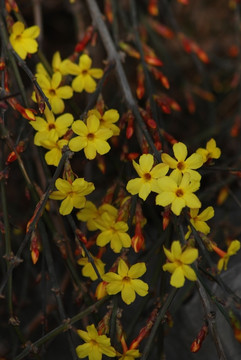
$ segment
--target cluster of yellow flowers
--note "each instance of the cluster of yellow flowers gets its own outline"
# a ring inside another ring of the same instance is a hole
[[[177,288],[183,287],[186,279],[193,281],[197,279],[193,263],[199,258],[198,250],[194,246],[194,242],[189,241],[194,229],[202,236],[209,235],[210,229],[206,222],[214,216],[214,210],[211,205],[199,213],[202,205],[196,193],[200,189],[201,175],[198,169],[220,157],[221,153],[214,139],[210,139],[204,148],[199,148],[190,157],[185,143],[177,142],[173,145],[174,158],[165,152],[161,154],[162,163],[155,164],[154,156],[146,153],[140,156],[139,163],[133,159],[132,163],[138,177],[127,181],[126,190],[132,195],[138,195],[144,202],[152,192],[156,194],[155,203],[165,208],[163,212],[170,211],[176,216],[184,215],[188,218],[187,231],[182,243],[178,240],[173,241],[169,249],[163,247],[168,262],[163,265],[163,270],[171,273],[170,284]],[[83,120],[75,120],[72,114],[65,111],[66,104],[64,100],[72,99],[74,92],[94,93],[97,86],[96,79],[103,78],[103,70],[92,67],[92,59],[86,54],[80,55],[76,63],[69,59],[62,60],[59,51],[53,55],[51,71],[49,73],[42,63],[37,64],[36,80],[51,104],[51,110],[46,107],[43,116],[38,116],[30,123],[35,130],[34,144],[48,150],[45,154],[45,159],[48,165],[58,166],[64,147],[76,152],[83,150],[87,160],[94,160],[98,154],[103,155],[110,151],[109,138],[120,135],[120,129],[116,124],[120,118],[116,109],[103,110],[91,109]],[[95,188],[93,182],[88,182],[83,178],[58,178],[55,183],[56,190],[51,193],[50,199],[62,201],[59,210],[61,215],[69,215],[74,208],[78,209],[76,216],[79,221],[85,222],[89,231],[98,231],[93,243],[99,247],[99,254],[95,256],[89,252],[82,251],[82,256],[76,261],[82,268],[82,275],[94,281],[102,278],[96,290],[96,297],[100,298],[107,294],[112,295],[120,294],[123,301],[128,305],[135,301],[137,295],[145,297],[148,293],[148,284],[139,279],[146,271],[146,263],[140,262],[129,266],[125,253],[133,246],[127,222],[129,210],[123,215],[121,210],[126,198],[117,207],[105,202],[97,208],[93,202],[86,200],[86,196],[93,192]],[[88,356],[90,360],[100,360],[103,354],[113,358],[117,356],[122,360],[132,360],[141,356],[138,350],[131,348],[120,354],[111,346],[109,338],[105,335],[100,335],[93,324],[86,327],[88,331],[78,330],[79,335],[85,343],[77,347],[76,351],[79,358]],[[36,25],[26,29],[22,22],[18,21],[12,26],[9,39],[13,49],[24,61],[28,54],[35,54],[38,49],[37,38],[40,31]],[[217,266],[218,270],[227,269],[228,259],[240,249],[240,242],[236,240],[232,241],[226,253],[220,249],[210,239],[209,247],[221,257]],[[101,259],[103,249],[108,243],[113,252],[120,255],[109,271],[105,273],[105,264]],[[140,230],[144,219],[140,216],[137,228],[139,232],[135,239],[142,236]],[[33,102],[39,102],[39,94],[36,90],[32,95]],[[71,84],[67,83],[71,77]]]

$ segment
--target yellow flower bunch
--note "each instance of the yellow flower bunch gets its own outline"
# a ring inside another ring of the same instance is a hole
[[[37,52],[38,48],[38,44],[36,40],[35,39],[39,36],[40,32],[40,28],[37,26],[32,26],[26,29],[25,30],[25,25],[20,21],[16,21],[13,25],[11,29],[11,33],[9,39],[10,42],[13,48],[16,52],[23,60],[26,59],[28,53],[32,54]]]
[[[98,152],[101,156],[105,154],[110,151],[110,146],[107,141],[113,134],[113,132],[110,128],[102,127],[99,119],[96,115],[92,114],[87,117],[86,123],[81,120],[77,120],[72,124],[72,129],[77,136],[71,139],[69,143],[69,147],[71,151],[77,152],[83,149],[87,159],[93,160]]]
[[[171,205],[172,212],[176,215],[180,215],[182,209],[186,206],[192,209],[199,208],[201,207],[201,203],[197,196],[193,193],[198,190],[200,186],[200,182],[192,180],[190,175],[187,171],[181,178],[177,172],[172,172],[170,176],[166,176],[158,180],[159,193],[156,197],[156,205],[166,206]]]
[[[170,284],[175,287],[179,288],[183,286],[186,278],[194,282],[197,278],[194,270],[190,266],[198,257],[198,250],[194,248],[188,247],[182,250],[181,245],[179,241],[173,241],[171,247],[171,251],[164,247],[164,251],[168,261],[167,263],[163,265],[163,270],[172,273]]]
[[[81,358],[85,358],[88,356],[89,360],[101,360],[102,358],[102,354],[103,354],[109,357],[115,357],[116,353],[115,349],[111,346],[110,339],[105,335],[99,335],[96,329],[94,324],[87,326],[86,331],[81,330],[77,330],[78,334],[85,343],[81,345],[77,346],[76,351],[78,357]]]
[[[62,156],[62,150],[64,146],[68,145],[68,139],[59,139],[64,135],[65,135],[73,121],[73,115],[69,113],[63,114],[56,118],[52,112],[46,106],[44,113],[45,118],[36,116],[36,121],[30,121],[30,123],[35,130],[37,131],[34,137],[34,145],[41,146],[49,150],[45,155],[46,164],[51,165],[58,166],[60,160]]]
[[[159,179],[167,174],[169,166],[163,163],[154,166],[154,157],[150,154],[143,154],[139,160],[139,164],[133,160],[132,162],[135,169],[139,176],[139,178],[136,178],[129,181],[126,187],[127,191],[134,195],[138,194],[141,199],[146,200],[151,191],[155,192],[159,191],[158,183],[158,179]]]
[[[50,199],[57,200],[63,200],[60,207],[59,212],[63,215],[67,215],[71,213],[74,207],[75,208],[79,209],[84,207],[86,200],[85,196],[91,193],[94,189],[94,184],[86,181],[82,178],[76,178],[73,182],[59,178],[58,178],[55,183],[57,190],[52,192],[49,197]]]
[[[91,68],[92,64],[92,59],[86,54],[84,54],[79,57],[79,62],[78,64],[71,62],[68,63],[68,73],[72,75],[76,75],[72,82],[72,88],[77,92],[81,92],[85,90],[85,91],[89,93],[93,93],[95,90],[97,85],[95,80],[93,79],[100,79],[103,75],[103,70],[101,69],[95,68]]]
[[[73,96],[73,92],[72,88],[68,85],[63,85],[62,87],[62,75],[60,72],[56,72],[50,77],[49,75],[45,74],[42,72],[36,74],[36,77],[39,84],[44,93],[48,99],[54,114],[58,114],[63,113],[65,106],[63,99],[69,99]],[[32,96],[32,100],[36,102],[37,102],[35,91]]]
[[[142,276],[146,271],[146,267],[145,263],[138,263],[134,265],[129,268],[124,260],[120,259],[118,266],[117,274],[113,272],[108,272],[102,276],[103,280],[107,282],[106,290],[109,295],[114,295],[121,292],[121,296],[123,301],[128,305],[135,301],[136,293],[141,296],[146,296],[148,292],[148,285],[144,282],[138,278]]]
[[[203,158],[203,162],[206,163],[206,162],[211,160],[212,159],[218,159],[221,155],[221,149],[216,146],[216,142],[212,137],[206,144],[206,148],[198,148],[196,152],[196,153],[201,155]]]

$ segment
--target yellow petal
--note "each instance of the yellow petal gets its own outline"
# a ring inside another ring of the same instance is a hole
[[[102,69],[94,68],[93,68],[89,70],[89,74],[93,77],[97,79],[99,79],[103,77],[103,73],[104,73]]]
[[[174,159],[169,155],[165,153],[164,152],[161,156],[163,163],[167,164],[171,169],[175,169],[177,166],[177,161]]]
[[[73,91],[71,87],[67,85],[66,86],[62,86],[57,89],[56,90],[56,95],[59,97],[63,99],[70,99],[73,95]]]
[[[173,274],[172,273],[170,284],[175,287],[178,288],[182,287],[184,285],[185,279],[183,271],[181,266],[177,267]]]
[[[192,281],[196,281],[197,279],[196,273],[195,272],[191,267],[187,265],[183,265],[182,268],[183,268],[184,276],[188,279]]]
[[[187,156],[187,149],[186,145],[181,142],[180,142],[173,144],[173,150],[175,158],[179,161],[185,161],[185,160]]]
[[[174,258],[175,259],[179,260],[182,253],[182,250],[181,245],[179,241],[173,241],[171,247],[171,252]]]
[[[86,54],[84,54],[80,56],[79,61],[79,66],[80,66],[82,70],[86,70],[90,69],[92,62],[91,58]]]
[[[122,300],[128,305],[135,301],[136,296],[135,292],[130,283],[124,283],[123,288],[121,292],[121,294]]]
[[[35,25],[30,27],[26,29],[25,29],[22,35],[22,36],[26,38],[30,38],[34,39],[38,37],[40,33],[40,29],[39,26]]]
[[[198,257],[198,250],[194,248],[187,248],[187,250],[186,248],[182,254],[181,253],[180,261],[185,264],[190,264],[194,262]]]
[[[148,283],[147,285],[144,281],[137,279],[133,279],[135,280],[131,280],[131,285],[136,293],[141,296],[146,296],[148,293]]]
[[[154,159],[152,155],[150,154],[144,154],[140,157],[139,161],[140,167],[143,173],[149,173],[152,168],[154,163]]]
[[[63,200],[59,209],[60,214],[65,215],[67,215],[71,213],[73,209],[73,201],[71,197],[69,196],[67,197]]]
[[[133,264],[135,265],[131,266],[128,272],[128,276],[133,279],[135,279],[141,277],[146,271],[146,266],[144,262],[140,262],[142,263]]]
[[[79,75],[75,78],[74,78],[71,85],[74,90],[74,91],[78,92],[82,92],[84,89],[85,82],[84,81],[83,75]]]

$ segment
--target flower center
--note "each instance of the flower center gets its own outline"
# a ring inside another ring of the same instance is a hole
[[[82,75],[87,75],[88,73],[88,71],[86,70],[82,70]]]
[[[91,339],[90,342],[91,345],[94,346],[98,346],[98,343],[93,339]]]
[[[180,171],[183,171],[185,168],[186,167],[184,162],[183,161],[179,161],[181,162],[178,162],[177,167]]]
[[[182,189],[177,189],[176,191],[176,195],[177,197],[181,197],[185,194],[184,193]]]
[[[51,129],[55,129],[56,127],[54,123],[52,123],[48,125],[48,129],[51,130]]]
[[[55,96],[56,94],[56,93],[55,89],[50,89],[49,92],[50,97],[51,96]]]
[[[87,139],[91,141],[92,140],[94,140],[95,135],[92,133],[88,133],[87,138]]]
[[[125,283],[129,283],[130,281],[130,277],[126,276],[121,280]]]
[[[150,173],[145,173],[143,176],[145,180],[146,181],[150,181],[151,179],[152,178]]]

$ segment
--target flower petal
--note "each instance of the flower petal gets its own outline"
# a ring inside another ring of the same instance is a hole
[[[148,288],[149,290],[148,284],[143,281],[138,279],[133,279],[135,280],[131,280],[131,285],[136,293],[141,296],[146,296],[148,293]]]
[[[135,279],[141,277],[146,271],[146,266],[144,262],[140,262],[142,263],[138,263],[131,266],[128,272],[128,276],[133,279]]]
[[[175,287],[178,288],[182,287],[184,285],[185,279],[183,270],[181,266],[177,267],[173,274],[172,273],[170,284]]]
[[[135,292],[133,288],[130,283],[124,283],[123,288],[121,292],[121,296],[123,301],[128,305],[135,301],[136,296]]]
[[[63,200],[59,209],[60,214],[65,215],[67,215],[71,213],[73,209],[73,199],[69,196],[67,197]]]
[[[140,167],[143,172],[144,173],[148,173],[152,169],[154,162],[154,160],[153,155],[149,154],[144,154],[140,157],[139,161]]]
[[[192,281],[196,281],[197,279],[196,273],[195,272],[191,267],[187,265],[183,265],[182,269],[183,267],[184,276],[188,279]]]
[[[119,263],[118,264],[118,273],[122,278],[128,275],[129,268],[126,263],[123,259],[120,259]]]
[[[198,250],[194,248],[189,248],[185,249],[183,253],[182,253],[180,257],[180,261],[185,264],[190,264],[194,262],[198,257]]]
[[[187,156],[187,149],[186,145],[181,142],[180,142],[173,144],[173,150],[175,158],[179,161],[185,161],[185,160]]]

